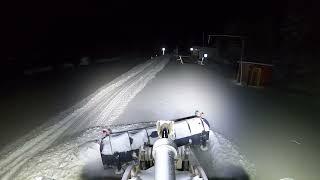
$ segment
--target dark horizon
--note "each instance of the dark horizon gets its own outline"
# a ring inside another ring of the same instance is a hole
[[[149,52],[156,52],[161,45],[173,48],[179,44],[192,45],[202,43],[202,33],[243,35],[248,39],[249,47],[255,47],[254,51],[266,51],[279,54],[278,49],[292,45],[291,49],[302,49],[309,52],[315,51],[317,47],[316,43],[319,39],[315,3],[295,1],[280,2],[274,1],[211,2],[202,1],[196,2],[178,2],[172,3],[164,1],[148,2],[133,2],[129,1],[111,2],[96,1],[92,2],[81,1],[53,2],[31,1],[33,2],[7,3],[7,20],[1,24],[4,29],[2,41],[4,53],[1,59],[5,62],[10,57],[21,59],[32,59],[36,56],[47,57],[54,59],[64,56],[84,56],[102,51],[113,56],[122,52],[134,51]]]

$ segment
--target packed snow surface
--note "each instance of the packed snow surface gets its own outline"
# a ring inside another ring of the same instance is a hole
[[[16,173],[27,166],[29,160],[39,155],[39,153],[44,151],[53,145],[58,144],[67,137],[73,136],[74,134],[91,127],[111,125],[123,111],[127,105],[147,84],[151,80],[155,77],[158,72],[162,70],[169,61],[169,57],[165,56],[153,59],[139,65],[102,87],[93,94],[45,124],[5,148],[0,154],[0,179],[10,179],[16,176]],[[61,148],[61,149],[53,151],[59,158],[60,156],[59,152],[64,154],[65,148]],[[67,155],[65,160],[76,160],[71,156]],[[72,148],[75,146],[68,144],[64,145],[68,148]],[[54,164],[54,162],[42,162],[47,163]],[[29,177],[29,175],[25,173],[25,177]],[[49,177],[55,177],[52,173]],[[41,163],[36,166],[42,166]],[[32,165],[30,168],[34,168]]]
[[[120,122],[127,125],[115,125],[115,122],[125,109],[130,101],[166,66],[169,61],[169,56],[162,56],[147,61],[135,67],[130,70],[99,89],[91,95],[38,128],[3,149],[0,153],[0,179],[82,179],[88,177],[114,177],[112,171],[103,169],[99,150],[99,141],[102,136],[102,130],[107,127],[112,129],[114,132],[119,131],[127,130],[150,125],[150,123],[134,123],[132,119],[128,122]],[[235,145],[221,134],[215,131],[210,132],[209,151],[203,152],[196,148],[194,150],[196,156],[210,177],[233,177],[244,174],[254,179],[255,173],[255,167],[240,153]]]

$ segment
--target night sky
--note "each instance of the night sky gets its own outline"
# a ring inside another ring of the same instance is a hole
[[[2,44],[4,52],[1,60],[6,61],[10,57],[29,59],[35,59],[40,56],[53,60],[63,56],[80,56],[102,52],[109,54],[113,56],[122,52],[133,51],[153,51],[161,46],[174,47],[178,44],[195,44],[202,41],[202,32],[219,34],[224,33],[248,36],[253,41],[252,46],[273,47],[280,47],[281,25],[292,22],[287,18],[292,16],[302,23],[302,31],[304,39],[308,41],[308,45],[312,46],[317,31],[316,14],[316,4],[311,2],[295,1],[227,1],[135,1],[126,0],[114,1],[86,1],[82,0],[56,1],[37,1],[7,1],[4,7],[5,19],[2,24]]]

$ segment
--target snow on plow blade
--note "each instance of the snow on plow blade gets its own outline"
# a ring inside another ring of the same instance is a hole
[[[100,149],[102,161],[105,168],[113,167],[119,170],[121,174],[124,171],[120,171],[124,165],[130,162],[137,161],[142,161],[149,162],[148,166],[151,167],[152,159],[152,147],[157,140],[162,138],[158,136],[159,132],[159,129],[157,129],[156,125],[151,125],[144,128],[125,131],[112,133],[106,136],[101,140]],[[181,147],[187,145],[199,145],[205,147],[207,142],[209,138],[209,129],[210,127],[208,121],[201,117],[196,115],[197,116],[192,116],[174,120],[172,120],[173,124],[170,134],[172,134],[172,138],[171,138],[177,147]]]

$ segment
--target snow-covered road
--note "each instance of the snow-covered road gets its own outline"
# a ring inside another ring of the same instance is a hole
[[[213,130],[211,135],[209,153],[204,153],[195,151],[209,176],[230,177],[239,177],[243,179],[247,176],[265,180],[289,177],[296,179],[317,179],[319,173],[317,169],[319,146],[317,138],[319,124],[315,117],[319,117],[318,104],[310,103],[310,97],[289,95],[275,90],[246,88],[235,85],[232,80],[221,75],[220,65],[202,66],[195,64],[181,64],[173,60],[168,63],[170,57],[159,57],[139,65],[100,88],[94,93],[48,122],[1,151],[0,156],[0,179],[35,179],[39,178],[68,179],[81,179],[86,171],[83,163],[93,157],[85,157],[85,154],[100,154],[93,149],[97,144],[92,142],[101,135],[101,126],[111,126],[113,130],[122,129],[135,123],[139,123],[179,118],[193,114],[195,110],[203,111]],[[87,172],[94,174],[107,173],[98,167],[91,166]],[[114,73],[107,71],[100,74],[107,76]],[[94,67],[89,71],[95,71]],[[90,85],[85,81],[83,84]]]
[[[169,56],[165,56],[146,61],[146,62],[135,67],[106,85],[102,87],[93,94],[74,106],[70,108],[59,116],[55,117],[55,121],[51,121],[43,125],[15,142],[9,146],[3,149],[0,155],[0,179],[12,179],[23,166],[31,159],[54,144],[59,144],[59,142],[64,141],[65,137],[69,136],[91,127],[111,125],[113,121],[117,119],[124,110],[129,102],[144,88],[149,81],[155,77],[157,73],[163,69],[169,60]]]

